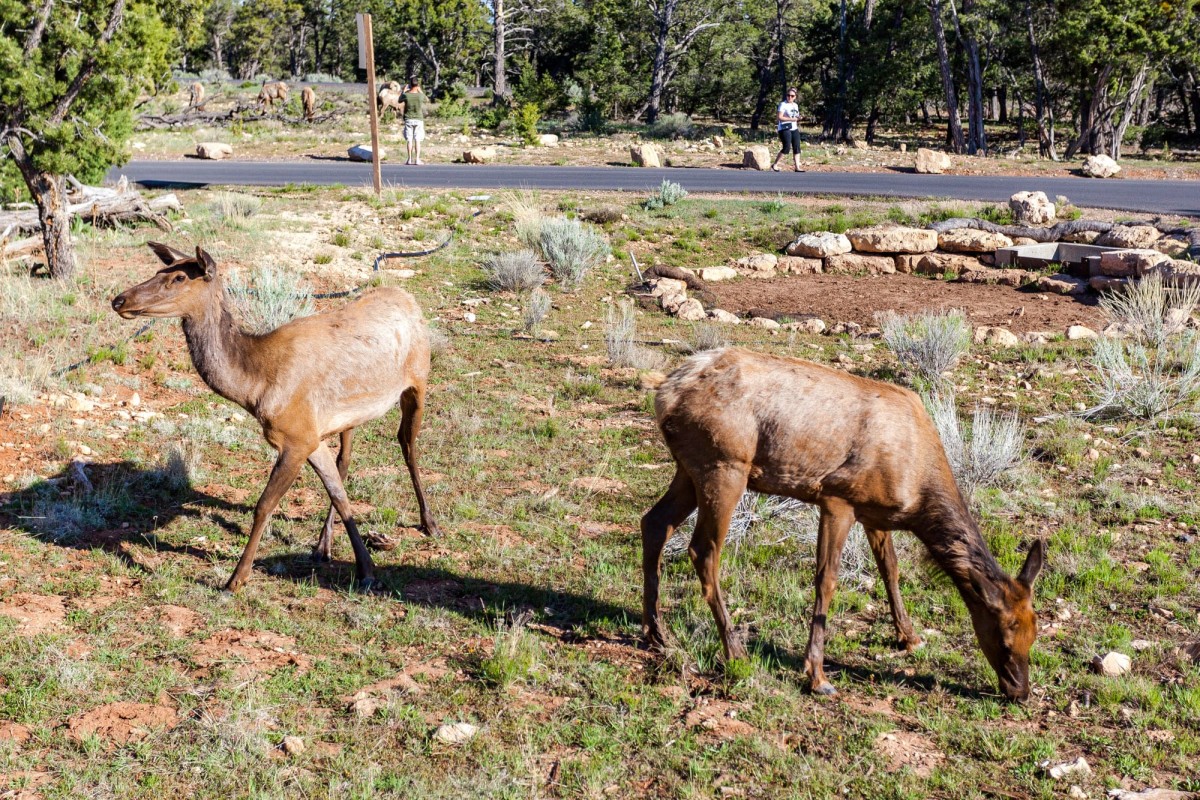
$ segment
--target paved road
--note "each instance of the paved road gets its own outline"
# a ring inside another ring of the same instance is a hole
[[[1040,190],[1052,198],[1063,194],[1079,206],[1200,217],[1200,181],[1130,180],[1101,180],[1081,178],[927,175],[896,171],[873,173],[832,172],[778,173],[722,169],[476,165],[440,164],[411,167],[384,164],[382,171],[384,185],[403,188],[542,189],[648,192],[668,177],[692,192],[729,193],[743,192],[853,196],[944,198],[1005,202],[1015,191]],[[315,160],[262,162],[240,161],[210,162],[188,159],[176,161],[133,161],[109,175],[125,174],[132,180],[153,187],[195,187],[209,185],[282,185],[290,183],[370,185],[371,165],[338,160]]]

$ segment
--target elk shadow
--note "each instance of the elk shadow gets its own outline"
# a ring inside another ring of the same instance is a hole
[[[182,467],[169,457],[164,467],[148,469],[131,462],[91,463],[72,461],[56,474],[14,491],[0,492],[0,527],[21,531],[46,544],[80,550],[101,549],[115,554],[136,571],[151,571],[132,554],[131,545],[145,546],[154,551],[185,555],[209,562],[215,553],[192,545],[175,544],[158,533],[178,518],[206,518],[239,537],[244,529],[234,514],[244,515],[253,510],[251,505],[230,502],[199,491],[182,478]]]

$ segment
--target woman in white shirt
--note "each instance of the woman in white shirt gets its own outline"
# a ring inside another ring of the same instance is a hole
[[[782,148],[771,167],[772,171],[780,171],[779,162],[785,154],[791,153],[793,157],[794,170],[800,173],[800,134],[798,129],[799,111],[796,101],[797,91],[794,87],[787,91],[785,100],[779,103],[777,111],[777,129]]]

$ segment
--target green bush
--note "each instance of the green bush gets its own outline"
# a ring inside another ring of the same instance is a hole
[[[667,139],[689,139],[695,134],[695,127],[690,117],[686,114],[680,112],[670,114],[660,115],[653,125],[648,126],[646,133],[650,138]]]
[[[553,274],[563,288],[569,290],[579,286],[587,274],[610,254],[610,247],[602,235],[593,227],[574,220],[560,217],[544,220],[540,229],[540,248]]]
[[[537,125],[541,118],[541,109],[537,103],[524,103],[519,108],[515,123],[517,132],[528,146],[538,144],[538,132]]]
[[[673,205],[687,196],[688,192],[680,184],[664,179],[658,191],[650,196],[644,201],[643,206],[646,210],[654,210]]]

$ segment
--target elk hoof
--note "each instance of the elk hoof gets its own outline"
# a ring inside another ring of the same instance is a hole
[[[815,695],[830,697],[835,696],[837,692],[836,688],[830,683],[826,681],[812,686],[812,693]]]
[[[900,641],[900,643],[905,652],[911,653],[923,647],[924,647],[924,642],[920,637],[913,635],[915,636]]]
[[[357,587],[357,590],[361,593],[372,593],[377,587],[377,583],[375,578],[371,577],[366,577],[359,580]]]
[[[326,564],[332,562],[332,556],[316,548],[312,549],[312,561],[318,564]]]
[[[442,536],[442,531],[435,522],[430,521],[423,524],[422,527],[426,535],[433,538],[437,538]]]

